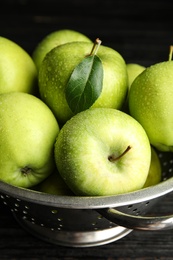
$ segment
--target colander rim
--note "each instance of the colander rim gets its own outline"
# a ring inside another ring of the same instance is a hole
[[[16,199],[38,204],[63,208],[80,209],[94,209],[116,207],[130,205],[137,203],[145,202],[154,199],[158,198],[167,194],[173,191],[173,177],[172,177],[156,185],[152,186],[146,188],[131,192],[117,195],[107,196],[73,196],[57,195],[49,194],[29,189],[14,186],[4,182],[0,180],[0,197],[11,197]]]

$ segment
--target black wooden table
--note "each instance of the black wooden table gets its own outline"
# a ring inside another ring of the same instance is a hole
[[[90,0],[84,1],[76,0],[72,1],[68,0],[59,1],[53,0],[46,1],[42,0],[8,0],[0,2],[0,35],[15,41],[31,54],[35,46],[44,36],[53,31],[66,28],[76,30],[85,34],[93,40],[98,37],[102,40],[102,44],[112,47],[119,51],[127,62],[135,62],[145,66],[168,59],[169,45],[173,44],[173,17],[172,12],[173,6],[173,2],[165,0],[151,1],[123,0],[119,1],[109,0]],[[0,204],[0,260],[6,259],[10,260],[41,259],[64,259],[68,260],[77,259],[129,259],[148,259],[157,259],[166,260],[173,259],[173,230],[151,231],[134,231],[125,237],[115,242],[106,245],[88,248],[71,248],[50,244],[40,240],[23,230],[13,217],[11,212],[2,204]],[[172,198],[171,194],[153,210],[157,214],[173,213]]]

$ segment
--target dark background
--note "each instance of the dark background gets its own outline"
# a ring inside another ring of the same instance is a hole
[[[23,47],[30,55],[39,41],[50,32],[61,29],[73,29],[85,34],[93,40],[98,37],[102,40],[102,44],[114,48],[121,53],[127,63],[134,62],[146,66],[168,59],[169,47],[173,42],[173,1],[147,1],[134,0],[130,1],[126,0],[86,0],[65,0],[61,1],[49,0],[45,1],[41,0],[8,0],[0,2],[0,35],[8,38],[14,41]],[[15,221],[10,211],[0,203],[0,260],[7,259],[17,260],[22,259],[64,259],[68,260],[75,259],[105,259],[109,260],[116,259],[139,259],[144,260],[157,259],[166,260],[173,259],[173,230],[148,232],[140,231],[134,231],[123,239],[107,245],[96,247],[79,249],[67,248],[50,244],[42,241],[25,232]],[[167,212],[172,213],[172,200],[170,196],[155,209],[157,214]]]
[[[107,45],[114,48],[121,53],[127,62],[138,62],[147,66],[152,63],[164,60],[168,58],[169,45],[173,43],[172,35],[173,23],[172,1],[155,0],[151,1],[147,0],[143,1],[137,0],[87,0],[65,0],[61,1],[53,0],[7,0],[0,3],[0,35],[10,38],[18,43],[30,53],[32,52],[38,42],[47,34],[55,30],[67,28],[76,30],[85,34],[93,40],[98,36],[102,41],[102,45]]]

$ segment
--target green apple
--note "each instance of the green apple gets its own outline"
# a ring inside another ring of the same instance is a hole
[[[55,160],[59,173],[70,188],[75,194],[80,195],[98,196],[122,194],[142,188],[147,178],[151,159],[151,149],[148,137],[142,126],[133,118],[122,111],[110,108],[93,108],[81,112],[72,117],[61,129],[55,144]]]
[[[130,113],[144,128],[148,135],[151,144],[159,150],[164,151],[173,151],[173,118],[172,114],[173,108],[173,61],[165,61],[153,65],[145,69],[134,81],[130,89],[129,98],[129,109]]]
[[[42,99],[51,109],[55,115],[59,123],[63,124],[73,116],[75,115],[71,110],[67,102],[65,92],[66,86],[72,73],[76,67],[84,58],[89,56],[93,47],[93,43],[81,42],[73,42],[64,44],[53,49],[47,54],[40,68],[39,73],[39,85],[40,95]],[[103,75],[102,90],[100,95],[91,107],[104,107],[120,109],[123,103],[126,96],[128,85],[127,71],[125,62],[123,58],[118,52],[111,48],[104,46],[100,46],[97,52],[97,55],[101,61],[103,69]],[[79,81],[86,75],[81,73],[77,76]],[[91,97],[92,95],[92,89],[91,91]]]
[[[132,83],[137,76],[144,71],[146,67],[143,66],[139,64],[135,63],[129,63],[125,66],[127,66],[128,80],[129,84],[128,85],[130,90],[130,87]]]
[[[152,146],[151,149],[151,160],[148,176],[146,181],[143,187],[144,188],[154,185],[155,185],[161,182],[162,178],[162,169],[160,161],[158,156],[154,148]]]
[[[46,178],[54,170],[55,166],[54,155],[53,157],[55,140],[59,132],[59,126],[51,110],[47,106],[46,104],[36,97],[30,94],[21,92],[12,92],[6,93],[0,95],[0,148],[0,180],[16,186],[28,188],[37,184]]]
[[[36,65],[37,69],[39,69],[42,62],[47,53],[52,49],[57,46],[68,42],[78,41],[82,41],[91,42],[91,40],[85,35],[77,31],[73,30],[65,29],[61,29],[63,30],[60,30],[52,32],[44,37],[38,44],[34,50],[32,56],[33,59]]]
[[[74,194],[69,188],[60,175],[57,171],[48,176],[43,182],[42,182],[38,185],[37,190],[45,193],[57,195],[74,195]]]
[[[141,73],[145,70],[145,67],[139,64],[135,63],[127,63],[126,65],[127,69],[128,79],[128,91],[126,99],[123,105],[123,107],[124,108],[120,109],[129,114],[128,101],[128,97],[130,89],[131,86],[135,78]]]
[[[29,93],[35,93],[38,91],[37,80],[37,70],[34,62],[27,52],[24,49],[14,42],[6,38],[2,37],[0,37],[0,94],[10,92],[17,91]]]

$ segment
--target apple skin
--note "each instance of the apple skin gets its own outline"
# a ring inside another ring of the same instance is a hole
[[[93,43],[79,42],[72,42],[57,47],[50,51],[46,56],[40,68],[39,73],[39,89],[41,98],[51,109],[56,117],[58,121],[62,125],[74,115],[70,109],[67,103],[65,95],[65,88],[71,74],[74,69],[83,59],[86,55],[90,54],[91,50],[93,46]],[[100,46],[97,55],[101,60],[102,62],[104,74],[103,81],[103,87],[101,95],[99,97],[91,107],[106,107],[120,109],[125,99],[128,86],[128,82],[126,65],[124,60],[120,54],[113,49],[105,46]]]
[[[56,171],[50,175],[42,182],[38,185],[37,190],[38,191],[50,194],[59,195],[63,195],[67,196],[74,195],[74,194],[69,188],[64,181],[58,172]]]
[[[161,151],[173,151],[173,118],[172,114],[173,108],[173,72],[173,61],[167,61],[155,64],[147,68],[136,78],[132,84],[129,95],[129,107],[130,115],[134,117],[144,128],[149,138],[151,144],[156,148]]]
[[[98,196],[122,194],[142,188],[147,178],[151,159],[151,147],[147,136],[143,128],[137,121],[127,114],[119,110],[108,108],[92,108],[79,113],[70,119],[61,129],[55,144],[55,160],[59,173],[72,191],[77,195]],[[130,144],[131,149],[118,160],[113,162],[110,161],[110,156],[114,155],[116,157],[123,153]]]
[[[130,89],[130,88],[134,80],[138,75],[144,71],[146,67],[143,66],[139,64],[135,63],[127,63],[126,65],[127,69],[128,79],[128,91],[126,99],[123,105],[123,108],[121,110],[129,114],[128,101],[129,96],[128,98],[129,93]]]
[[[128,85],[130,90],[131,85],[136,77],[146,69],[147,68],[139,64],[135,63],[129,63],[125,66],[127,66],[128,80]]]
[[[39,70],[41,64],[44,58],[49,51],[55,47],[59,45],[64,44],[68,42],[78,41],[82,41],[91,42],[91,40],[85,35],[77,31],[73,30],[65,29],[61,29],[63,30],[60,30],[52,32],[44,37],[39,43],[36,47],[33,52],[32,57],[35,63],[38,70]]]
[[[151,148],[151,160],[148,176],[146,181],[143,187],[143,188],[147,188],[147,187],[155,185],[161,182],[162,178],[162,169],[160,161],[158,156],[154,148],[152,146]]]
[[[32,59],[29,55],[24,49],[14,42],[6,38],[2,37],[0,37],[0,94],[2,93],[6,93],[16,91],[24,92],[33,94],[37,93],[38,89],[37,80],[37,70],[35,64]]]
[[[54,154],[54,146],[55,140],[59,132],[59,126],[51,110],[39,99],[31,94],[19,92],[12,92],[10,93],[5,93],[0,95],[0,148],[0,180],[16,186],[28,188],[37,184],[46,178],[55,168]]]

